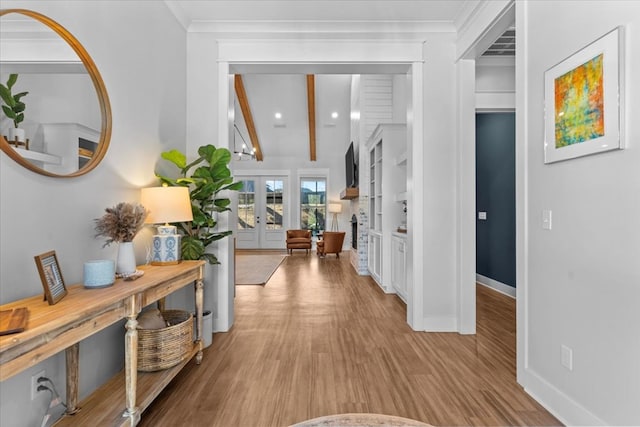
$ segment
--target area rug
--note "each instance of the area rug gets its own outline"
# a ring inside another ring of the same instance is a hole
[[[346,414],[340,414],[321,417],[295,424],[290,427],[420,427],[418,426],[432,427],[431,425],[415,420],[395,416],[378,414],[364,413],[348,413]]]
[[[236,285],[265,285],[269,279],[288,255],[276,254],[260,254],[258,255],[236,255]]]

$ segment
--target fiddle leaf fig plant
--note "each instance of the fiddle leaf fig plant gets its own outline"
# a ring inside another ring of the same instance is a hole
[[[20,123],[24,120],[24,112],[26,105],[20,100],[29,93],[27,92],[21,92],[14,95],[12,93],[12,89],[18,78],[18,74],[10,74],[8,79],[6,85],[0,83],[0,97],[3,101],[5,105],[1,107],[6,116],[13,121],[15,128],[18,128]]]
[[[175,224],[183,234],[181,246],[182,258],[188,260],[205,260],[212,264],[220,264],[215,254],[205,252],[208,245],[232,234],[231,230],[216,230],[218,213],[230,211],[231,200],[219,194],[225,190],[236,191],[242,189],[242,182],[234,182],[228,166],[231,160],[231,153],[226,148],[217,148],[212,145],[205,145],[198,148],[198,158],[187,164],[186,155],[177,150],[166,151],[161,154],[162,158],[174,164],[180,171],[180,177],[175,179],[155,173],[162,183],[171,186],[184,186],[189,188],[193,217],[192,221]]]

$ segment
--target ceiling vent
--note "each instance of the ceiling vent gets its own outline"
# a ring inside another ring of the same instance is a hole
[[[504,33],[481,55],[485,57],[494,56],[515,56],[516,42],[516,32],[515,27],[511,27],[504,32]]]

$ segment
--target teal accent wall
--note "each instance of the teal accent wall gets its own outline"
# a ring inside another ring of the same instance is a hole
[[[478,113],[476,117],[476,269],[477,273],[512,287],[516,286],[515,231],[515,113]],[[478,212],[487,212],[487,220],[478,220]]]

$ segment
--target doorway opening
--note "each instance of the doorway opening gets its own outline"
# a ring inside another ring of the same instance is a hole
[[[238,193],[236,232],[236,244],[238,249],[283,249],[285,238],[285,231],[288,227],[290,206],[288,194],[288,180],[286,176],[251,176],[235,175],[236,181],[243,182],[243,187]]]
[[[298,74],[302,71],[311,74],[319,73],[328,74],[403,74],[407,76],[408,85],[407,92],[413,92],[407,99],[407,116],[412,116],[412,122],[408,124],[407,151],[411,160],[415,154],[418,159],[422,157],[422,144],[412,144],[414,140],[419,141],[423,140],[422,119],[422,88],[423,68],[421,43],[416,44],[414,49],[410,43],[399,50],[407,52],[405,61],[397,61],[404,55],[398,55],[398,49],[393,50],[393,54],[385,51],[381,54],[396,58],[392,61],[359,61],[356,56],[354,63],[332,63],[313,61],[302,63],[281,62],[275,61],[268,64],[242,61],[218,61],[219,114],[218,141],[231,141],[230,137],[233,130],[234,106],[234,98],[233,75],[238,74],[268,73],[273,74]],[[408,286],[411,290],[407,299],[407,322],[416,330],[423,330],[423,292],[422,287],[413,287],[412,278],[423,276],[422,264],[409,261],[407,270]],[[217,291],[219,305],[226,303],[228,307],[218,312],[232,314],[233,288]],[[415,212],[422,211],[422,194],[408,192],[409,204],[415,207]],[[412,251],[412,238],[407,246],[407,253],[414,259],[423,259],[423,249],[420,244]],[[232,274],[232,270],[221,267],[218,272],[221,284],[231,282],[227,277]],[[255,242],[255,236],[260,234],[255,229],[246,233],[247,241]],[[412,177],[415,181],[422,182],[422,170],[417,170]],[[249,174],[241,174],[246,171],[233,171],[237,179],[248,178]],[[232,317],[219,322],[221,328],[232,323]],[[410,227],[416,213],[409,212],[407,222]],[[359,46],[352,51],[366,53],[369,49]],[[242,51],[240,46],[233,44],[233,55]],[[422,222],[416,224],[416,235],[421,234]],[[331,49],[317,50],[328,52],[335,51],[336,46],[331,43]],[[289,214],[293,214],[294,206],[289,206]],[[238,241],[236,245],[240,248],[246,244]],[[262,197],[254,194],[256,202]],[[285,228],[293,223],[287,222]],[[259,210],[257,204],[254,209]]]

